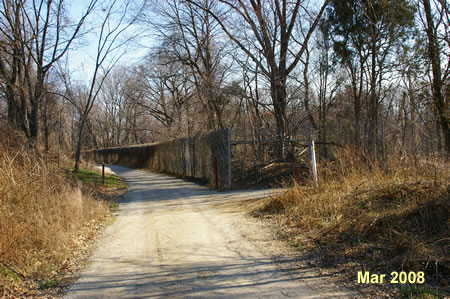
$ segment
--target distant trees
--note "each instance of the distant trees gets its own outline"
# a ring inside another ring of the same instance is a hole
[[[311,71],[314,75],[311,75],[311,79],[314,83],[312,88],[316,96],[316,105],[315,105],[318,122],[318,141],[325,143],[328,141],[328,136],[330,133],[330,126],[329,122],[330,118],[330,112],[336,102],[337,93],[342,93],[342,88],[344,85],[344,75],[342,70],[337,65],[333,65],[332,54],[333,56],[333,44],[330,35],[330,28],[323,17],[319,25],[314,42],[315,59],[313,67]],[[321,154],[327,157],[327,147],[321,147]]]
[[[190,68],[177,61],[173,61],[160,54],[158,54],[148,59],[148,63],[139,67],[137,74],[137,87],[140,91],[141,97],[137,104],[141,107],[143,111],[155,119],[165,127],[170,136],[176,135],[181,133],[188,134],[192,124],[189,122],[193,121],[189,115],[189,107],[191,100],[194,95],[193,86],[190,81]]]
[[[191,0],[147,1],[137,2],[113,0],[101,3],[96,0],[88,1],[75,21],[63,0],[38,1],[22,0],[2,0],[0,14],[0,115],[25,133],[33,145],[42,145],[46,152],[58,147],[72,150],[77,169],[83,148],[116,146],[164,140],[224,128],[230,124],[237,138],[256,140],[253,146],[255,156],[283,160],[292,158],[286,151],[294,139],[306,139],[309,126],[318,144],[320,156],[332,156],[329,144],[350,145],[364,152],[369,160],[385,159],[386,151],[419,154],[434,154],[444,148],[448,155],[450,145],[449,112],[449,21],[448,4],[442,0],[353,0],[349,1],[327,0],[317,3],[300,0]],[[73,76],[73,66],[68,63],[73,48],[85,34],[90,34],[92,61],[85,62],[93,72],[82,76]],[[121,57],[131,50],[128,46],[137,40],[149,50],[138,62],[126,65],[121,64]]]
[[[348,70],[351,76],[351,84],[352,88],[355,118],[355,144],[360,144],[360,120],[364,84],[368,83],[367,100],[368,127],[367,134],[367,150],[375,155],[380,146],[379,139],[379,108],[382,103],[381,94],[385,75],[392,71],[392,66],[396,64],[394,56],[396,46],[401,44],[407,37],[414,24],[414,7],[407,1],[387,1],[369,0],[339,1],[332,1],[332,10],[329,11],[328,20],[332,27],[331,35],[334,41],[335,53],[340,58],[341,62]]]
[[[217,6],[217,2],[213,0],[204,0],[196,1],[195,5],[188,1],[172,1],[158,1],[156,5],[152,3],[152,12],[158,16],[157,21],[147,19],[146,21],[159,35],[161,44],[154,50],[160,62],[164,60],[165,65],[172,63],[176,66],[182,66],[185,73],[189,75],[189,79],[195,89],[195,100],[199,105],[200,111],[206,118],[205,127],[209,130],[225,128],[226,124],[223,118],[224,104],[220,92],[225,78],[229,70],[229,56],[226,51],[227,47],[226,42],[220,34],[217,21],[207,12]]]
[[[129,74],[129,70],[124,67],[120,67],[113,70],[106,79],[99,96],[96,114],[92,118],[92,125],[97,126],[92,132],[96,137],[98,145],[104,147],[112,147],[127,144],[138,143],[138,139],[136,135],[136,120],[138,113],[137,109],[137,104],[134,100],[131,94],[136,87],[133,81],[133,76]]]

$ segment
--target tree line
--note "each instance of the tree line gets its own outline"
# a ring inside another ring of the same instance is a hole
[[[159,141],[232,126],[235,138],[275,143],[273,154],[278,160],[288,159],[289,140],[303,139],[311,131],[315,139],[324,144],[337,144],[356,148],[375,161],[389,152],[418,155],[450,152],[449,103],[449,7],[445,0],[328,0],[322,1],[246,0],[87,1],[77,19],[67,11],[69,5],[63,0],[2,0],[0,18],[0,116],[25,133],[32,146],[48,151],[60,149],[74,153],[77,168],[82,149],[117,146]],[[74,79],[72,66],[67,62],[73,51],[88,35],[95,44],[90,78],[82,81]],[[120,58],[139,47],[147,52],[137,63],[124,64]],[[327,146],[322,146],[321,155],[328,155]]]

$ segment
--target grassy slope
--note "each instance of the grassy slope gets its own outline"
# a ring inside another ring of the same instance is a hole
[[[100,173],[83,169],[75,175],[59,168],[43,156],[37,155],[21,147],[20,136],[0,136],[0,297],[45,296],[59,295],[59,288],[53,289],[70,280],[84,256],[89,244],[93,242],[96,234],[108,221],[111,207],[117,206],[117,197],[126,190],[126,185],[118,176],[106,175],[105,187],[97,185],[101,180]],[[116,202],[112,204],[107,202],[112,199]]]
[[[414,293],[428,294],[432,297],[436,294],[448,294],[450,261],[448,253],[449,238],[450,191],[448,183],[449,172],[445,164],[417,168],[395,166],[394,170],[388,172],[364,167],[361,161],[350,161],[344,155],[337,164],[322,165],[322,181],[319,190],[309,186],[296,186],[290,189],[281,196],[271,200],[261,209],[255,212],[258,216],[269,218],[279,224],[280,234],[301,252],[307,254],[315,253],[322,265],[339,268],[347,274],[349,279],[355,281],[357,271],[364,270],[381,274],[389,274],[393,271],[425,271],[426,285],[399,286],[400,291],[408,296]]]

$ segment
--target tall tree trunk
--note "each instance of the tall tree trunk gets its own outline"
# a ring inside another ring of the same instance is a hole
[[[443,83],[441,71],[441,65],[438,40],[430,4],[430,0],[423,0],[423,5],[425,13],[427,25],[426,26],[426,32],[428,40],[428,53],[432,68],[432,76],[433,74],[432,82],[433,102],[436,109],[437,115],[444,137],[446,150],[447,154],[450,154],[450,133],[449,104],[443,93]]]
[[[29,122],[30,134],[30,138],[34,145],[35,144],[36,146],[38,139],[37,141],[39,125],[38,120],[38,104],[35,102],[33,102],[31,106],[30,117]]]
[[[279,80],[272,80],[272,98],[275,100],[273,101],[275,120],[276,120],[277,140],[277,157],[280,161],[284,161],[284,139],[286,131],[285,125],[286,102],[286,98],[287,94],[286,89],[285,82]]]
[[[8,122],[12,125],[16,127],[19,127],[18,116],[18,109],[14,95],[14,91],[13,90],[9,84],[7,84],[5,94],[6,99],[7,103],[7,108]]]
[[[84,128],[86,120],[85,121],[84,118],[81,121],[77,138],[77,143],[75,157],[74,172],[78,172],[79,168],[80,161],[81,155],[81,147],[83,135]]]
[[[435,124],[436,136],[436,143],[437,147],[436,148],[438,152],[441,152],[442,150],[442,139],[441,128],[438,115],[436,112],[436,120]]]
[[[43,118],[44,134],[44,140],[45,152],[47,153],[49,149],[49,134],[50,134],[49,130],[49,126],[48,107],[48,99],[46,99],[43,109],[42,120]]]
[[[45,76],[41,69],[37,71],[35,82],[28,72],[26,74],[27,79],[29,88],[30,112],[30,116],[28,121],[29,125],[29,129],[30,135],[29,137],[33,145],[33,146],[37,146],[38,142],[39,126],[39,112],[40,104],[44,91],[43,89]],[[27,67],[32,68],[29,64]]]
[[[361,121],[361,90],[362,78],[360,75],[360,86],[358,92],[358,85],[354,69],[352,64],[350,60],[347,62],[351,77],[351,86],[353,101],[354,124],[354,144],[355,148],[359,148],[361,144],[361,127],[360,129]],[[362,73],[362,66],[360,66],[360,73]]]
[[[368,114],[369,121],[368,142],[368,148],[369,156],[376,161],[377,157],[377,151],[378,139],[377,132],[378,110],[378,100],[376,92],[377,80],[376,68],[377,58],[377,48],[375,36],[376,32],[375,24],[372,24],[372,28],[371,65],[370,95],[369,101]]]

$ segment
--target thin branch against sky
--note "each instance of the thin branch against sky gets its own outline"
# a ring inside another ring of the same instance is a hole
[[[113,54],[103,58],[106,64],[125,64],[130,65],[142,61],[147,53],[148,49],[144,45],[151,43],[148,33],[148,29],[138,23],[138,14],[140,9],[147,1],[145,0],[127,3],[127,0],[116,0],[114,11],[109,11],[111,18],[106,25],[109,29],[121,32],[119,39],[111,45],[101,45],[110,48],[101,50],[108,50]],[[73,73],[73,80],[82,81],[92,77],[94,73],[99,47],[99,40],[98,35],[101,34],[103,15],[109,12],[106,9],[99,5],[96,12],[89,21],[89,25],[88,32],[75,48],[71,49],[69,55],[68,62],[70,69]],[[77,16],[84,8],[85,3],[71,4],[70,12],[71,16]],[[123,15],[123,8],[127,10],[128,14]],[[147,36],[147,38],[142,37]]]

